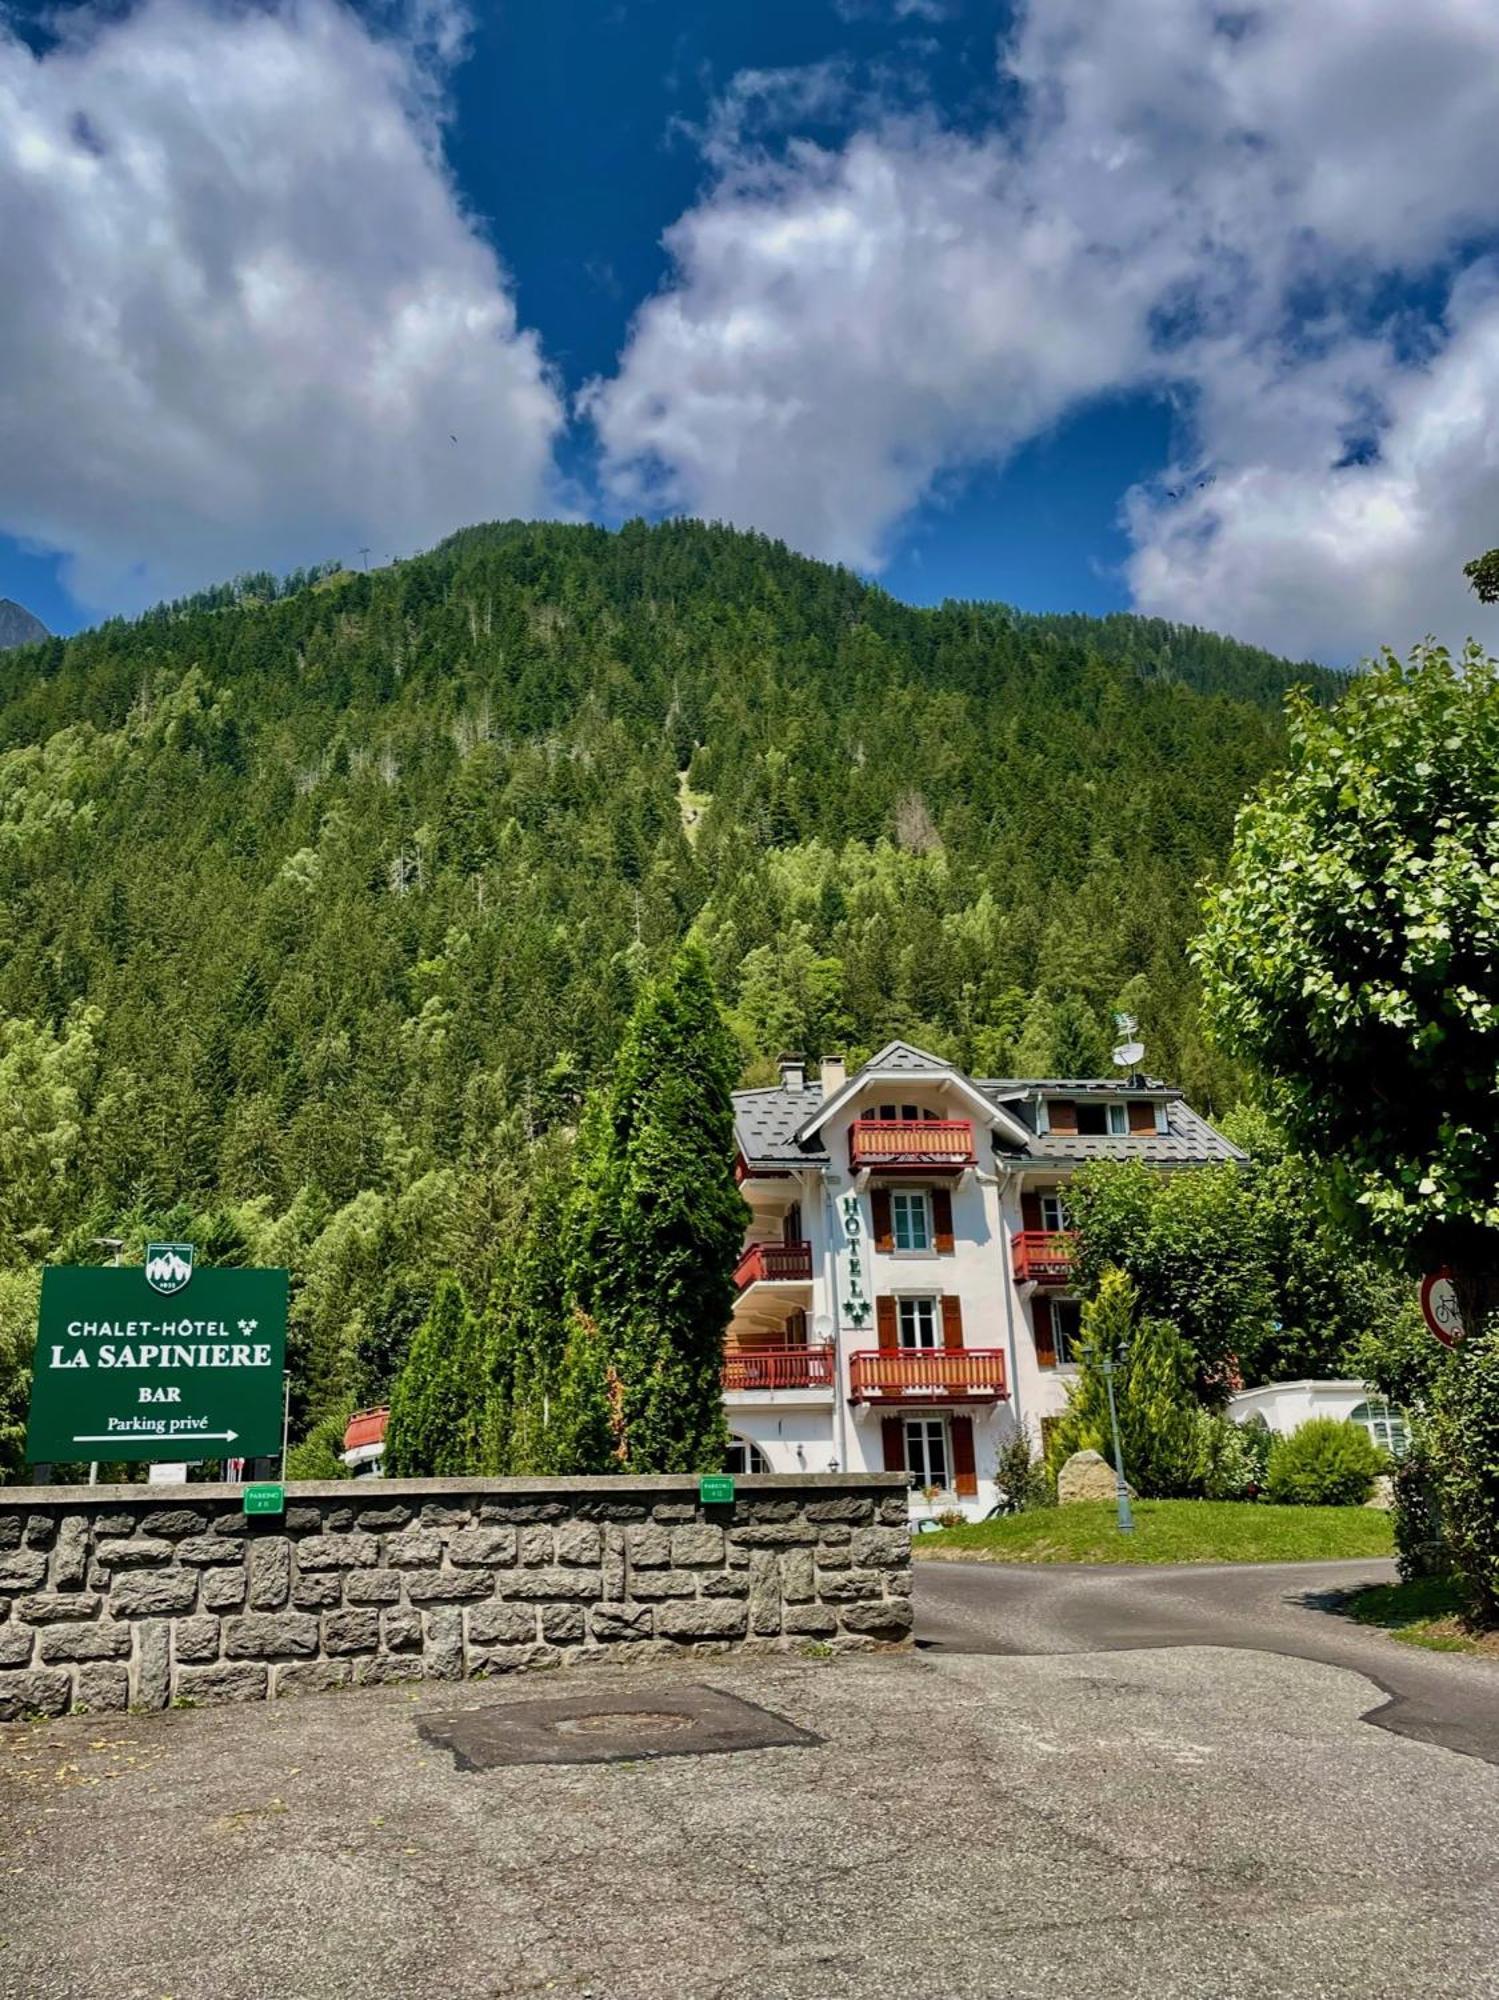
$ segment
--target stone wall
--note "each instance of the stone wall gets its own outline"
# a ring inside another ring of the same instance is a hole
[[[695,1478],[379,1481],[287,1486],[285,1515],[245,1517],[238,1487],[0,1488],[0,1717],[262,1699],[337,1686],[502,1672],[598,1657],[650,1658],[696,1647],[782,1646],[816,1640],[840,1647],[905,1640],[911,1631],[909,1534],[905,1482],[893,1474],[742,1478],[732,1505],[701,1506]]]

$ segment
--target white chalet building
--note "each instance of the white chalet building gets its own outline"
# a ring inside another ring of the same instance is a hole
[[[825,1061],[815,1081],[798,1061],[783,1060],[779,1086],[734,1094],[741,1191],[752,1211],[725,1348],[724,1386],[733,1470],[899,1470],[975,1518],[994,1506],[996,1457],[1019,1424],[1039,1448],[1042,1422],[1063,1409],[1080,1306],[1069,1290],[1071,1250],[1061,1192],[1077,1167],[1098,1158],[1137,1158],[1166,1170],[1244,1158],[1169,1086],[1156,1080],[975,1080],[939,1058],[896,1040],[850,1077],[841,1062]]]

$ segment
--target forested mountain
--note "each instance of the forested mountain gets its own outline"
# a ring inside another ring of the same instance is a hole
[[[46,626],[22,605],[8,598],[0,598],[0,651],[46,639],[49,635]]]
[[[310,570],[291,589],[233,587],[0,658],[0,1266],[0,1318],[26,1319],[30,1275],[47,1256],[95,1257],[91,1237],[195,1234],[206,1257],[286,1260],[295,1271],[298,1417],[380,1395],[444,1265],[481,1298],[505,1220],[616,1042],[640,975],[691,929],[703,938],[753,1081],[782,1047],[859,1056],[896,1034],[951,1053],[977,1073],[1081,1073],[1106,1065],[1110,1008],[1138,1015],[1152,1064],[1210,1107],[1232,1099],[1236,1081],[1203,1045],[1185,943],[1197,923],[1197,883],[1226,850],[1235,806],[1280,754],[1283,691],[1300,682],[1331,696],[1335,678],[1196,631],[1132,618],[1034,618],[980,603],[919,610],[762,538],[690,523],[622,529],[512,523],[465,530],[425,556],[370,575]]]

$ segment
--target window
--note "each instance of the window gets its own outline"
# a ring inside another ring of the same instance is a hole
[[[1081,1303],[1077,1298],[1059,1297],[1052,1300],[1052,1324],[1056,1366],[1074,1365],[1076,1358],[1076,1345],[1081,1333]]]
[[[939,1332],[936,1300],[930,1297],[902,1297],[897,1300],[897,1319],[899,1346],[911,1349],[935,1349],[941,1344]]]
[[[1068,1227],[1065,1208],[1060,1191],[1047,1192],[1039,1196],[1039,1207],[1042,1229],[1049,1233],[1059,1233]]]
[[[1349,1413],[1349,1421],[1358,1424],[1366,1430],[1377,1447],[1399,1460],[1405,1458],[1408,1448],[1408,1436],[1406,1424],[1401,1414],[1384,1401],[1372,1399],[1359,1405]]]
[[[912,1488],[934,1488],[947,1489],[950,1485],[949,1469],[950,1461],[946,1422],[939,1417],[924,1417],[905,1420],[906,1463]]]
[[[1100,1103],[1078,1102],[1076,1106],[1076,1129],[1079,1135],[1096,1136],[1105,1135],[1108,1129],[1105,1106]]]
[[[744,1475],[769,1473],[771,1469],[764,1452],[752,1441],[740,1438],[730,1438],[724,1468],[730,1475]]]
[[[932,1248],[929,1201],[926,1192],[918,1190],[893,1190],[891,1196],[893,1248],[897,1252],[925,1252]]]
[[[1127,1105],[1121,1103],[1111,1103],[1106,1106],[1108,1131],[1111,1136],[1122,1136],[1128,1134],[1129,1126]]]

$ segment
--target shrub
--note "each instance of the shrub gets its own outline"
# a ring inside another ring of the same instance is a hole
[[[1203,1497],[1212,1500],[1246,1500],[1256,1498],[1265,1488],[1271,1439],[1265,1426],[1239,1424],[1222,1415],[1202,1409],[1196,1419],[1196,1483]]]
[[[1374,1476],[1385,1468],[1385,1460],[1361,1426],[1330,1418],[1313,1418],[1291,1434],[1274,1438],[1269,1454],[1268,1487],[1270,1500],[1279,1504],[1308,1505],[1360,1505],[1368,1498]]]
[[[1445,1543],[1474,1619],[1485,1624],[1499,1623],[1499,1325],[1492,1321],[1486,1330],[1461,1342],[1451,1366],[1442,1372],[1435,1387],[1424,1442],[1428,1447]]]
[[[996,1482],[1003,1501],[1011,1512],[1020,1513],[1055,1505],[1055,1494],[1044,1463],[1033,1456],[1030,1436],[1023,1430],[1018,1430],[999,1453],[996,1469]]]
[[[1394,1472],[1392,1517],[1398,1572],[1405,1582],[1448,1573],[1452,1565],[1443,1538],[1434,1469],[1426,1453],[1420,1433],[1415,1434],[1409,1454]]]
[[[303,1440],[289,1448],[286,1457],[286,1477],[290,1480],[325,1481],[350,1478],[352,1474],[342,1460],[343,1440],[347,1424],[347,1417],[329,1417],[316,1424]]]

